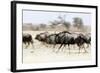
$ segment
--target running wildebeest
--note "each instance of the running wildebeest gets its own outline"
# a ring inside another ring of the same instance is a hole
[[[85,42],[84,38],[85,40],[85,36],[83,34],[79,34],[77,38],[75,38],[75,42],[79,48],[79,54],[80,52],[80,51],[83,47],[85,52],[88,52],[84,49],[86,48],[84,47],[83,46]]]
[[[35,39],[41,42],[43,43],[41,44],[46,44],[46,39],[49,34],[48,32],[42,32],[44,33],[37,34],[35,37]]]
[[[26,49],[30,44],[33,46],[33,40],[31,34],[26,34],[28,33],[24,34],[23,34],[22,38],[23,36],[23,43],[26,45]]]
[[[50,34],[48,32],[44,32],[44,33],[37,34],[35,38],[36,39],[42,42],[45,42],[46,41],[46,37]]]
[[[61,44],[60,47],[59,46],[57,53],[61,48],[63,45],[65,47],[67,44],[68,46],[69,51],[70,49],[69,45],[72,44],[74,44],[74,40],[70,32],[66,31],[64,31],[59,33],[58,34],[58,35],[56,39],[59,40],[57,42]]]

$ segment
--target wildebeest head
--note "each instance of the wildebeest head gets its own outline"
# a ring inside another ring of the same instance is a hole
[[[91,33],[87,33],[86,35],[85,33],[85,39],[86,37],[85,42],[85,43],[90,44],[91,44]]]
[[[37,34],[35,38],[35,39],[40,41],[45,42],[46,38],[49,34],[48,32],[44,32],[44,33]]]
[[[35,39],[40,41],[40,35],[38,35],[40,34],[36,35]]]

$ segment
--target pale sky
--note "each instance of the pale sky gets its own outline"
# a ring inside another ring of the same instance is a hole
[[[23,23],[27,23],[38,24],[43,23],[47,24],[51,21],[53,21],[59,18],[57,18],[59,15],[64,16],[65,14],[65,20],[71,23],[72,25],[73,21],[73,18],[78,17],[82,18],[84,25],[91,25],[91,14],[81,13],[77,13],[71,12],[73,13],[67,12],[55,12],[45,11],[47,12],[43,11],[33,11],[23,10]]]

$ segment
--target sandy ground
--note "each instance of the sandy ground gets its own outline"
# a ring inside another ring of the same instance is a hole
[[[45,32],[43,31],[23,31],[23,33],[30,33],[32,36],[34,41],[34,45],[33,43],[34,46],[33,46],[31,45],[26,48],[25,47],[24,43],[23,46],[23,63],[27,64],[36,63],[43,63],[52,62],[56,62],[71,61],[79,61],[83,60],[81,61],[86,60],[90,60],[91,58],[91,48],[90,47],[85,49],[89,52],[88,53],[84,53],[84,49],[82,49],[80,54],[77,52],[79,51],[77,46],[69,46],[71,47],[70,54],[67,46],[63,48],[62,46],[62,49],[64,50],[61,50],[57,53],[56,54],[57,48],[61,45],[56,45],[55,49],[54,47],[53,49],[53,45],[44,44],[40,42],[39,41],[34,39],[37,33],[38,34],[42,32]],[[53,31],[49,31],[51,33],[55,33]]]

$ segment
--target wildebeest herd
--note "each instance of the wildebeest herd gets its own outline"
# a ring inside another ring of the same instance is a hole
[[[91,33],[85,33],[87,34],[79,33],[74,33],[67,31],[62,31],[62,32],[50,34],[51,33],[45,32],[41,33],[36,35],[34,39],[35,39],[41,42],[46,44],[53,45],[53,48],[55,48],[55,46],[59,44],[58,50],[55,52],[59,52],[59,51],[62,47],[63,45],[65,47],[67,44],[68,48],[65,48],[69,50],[69,54],[70,53],[70,49],[71,49],[70,45],[75,46],[73,45],[77,45],[77,46],[79,50],[79,52],[80,54],[80,50],[83,49],[84,49],[84,52],[87,52],[86,48],[88,48],[89,46],[90,44],[91,46]],[[32,45],[33,43],[32,35],[30,34],[23,34],[23,42],[24,44],[28,43],[29,46],[30,42]],[[84,46],[85,43],[87,46],[87,47]]]

